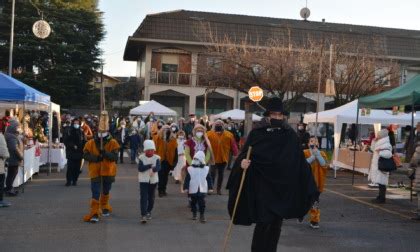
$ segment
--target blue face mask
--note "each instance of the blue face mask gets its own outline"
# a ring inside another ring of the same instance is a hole
[[[80,125],[79,124],[75,124],[72,126],[76,129],[79,129],[80,127]]]

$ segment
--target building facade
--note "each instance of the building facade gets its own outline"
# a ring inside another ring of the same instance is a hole
[[[420,72],[420,31],[414,31],[395,29],[317,22],[237,15],[178,10],[180,11],[165,12],[151,15],[147,15],[133,35],[128,38],[124,55],[124,60],[137,62],[136,78],[145,84],[141,94],[144,100],[155,100],[177,111],[179,115],[185,116],[191,113],[202,115],[206,106],[206,114],[214,114],[235,108],[241,108],[248,95],[218,83],[208,83],[200,75],[203,69],[213,65],[215,59],[209,56],[207,47],[212,45],[204,39],[209,31],[202,27],[208,24],[219,37],[228,36],[238,38],[248,37],[255,40],[265,41],[291,31],[291,38],[297,42],[305,34],[310,34],[314,36],[327,36],[342,35],[354,37],[363,37],[380,34],[384,41],[383,46],[387,57],[398,60],[401,71],[401,79],[395,83],[389,83],[391,87],[399,85]],[[315,93],[308,93],[295,105],[294,112],[303,113],[315,110],[317,97]],[[324,109],[332,99],[321,94],[320,110]]]

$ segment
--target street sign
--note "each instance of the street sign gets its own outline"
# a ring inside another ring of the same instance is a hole
[[[263,97],[263,90],[258,86],[254,86],[249,89],[248,93],[250,100],[254,101],[255,102],[261,101]]]

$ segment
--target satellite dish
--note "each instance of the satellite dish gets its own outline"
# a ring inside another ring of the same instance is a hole
[[[300,12],[300,16],[305,20],[306,20],[308,19],[310,15],[310,11],[309,8],[305,7],[303,8],[302,8]]]

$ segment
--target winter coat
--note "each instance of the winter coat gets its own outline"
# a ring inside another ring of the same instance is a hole
[[[1,132],[0,135],[0,174],[5,174],[5,161],[8,157],[9,159],[9,152],[8,150],[6,141],[4,136]]]
[[[305,158],[296,132],[284,121],[280,127],[272,127],[268,118],[264,118],[257,127],[250,132],[241,154],[237,158],[229,178],[227,186],[229,193],[228,207],[231,217],[233,211],[243,171],[241,167],[241,161],[245,158],[249,146],[253,146],[250,159],[251,163],[250,167],[246,170],[246,175],[236,214],[233,223],[241,225],[250,225],[253,223],[271,223],[276,220],[281,219],[301,218],[306,215],[319,195],[310,167]]]
[[[304,152],[305,157],[307,160],[310,164],[313,176],[318,188],[318,192],[323,192],[325,184],[327,171],[327,167],[326,160],[327,162],[327,157],[324,151],[319,151],[319,150],[313,155],[310,149],[305,149]],[[321,163],[320,160],[324,160],[324,163]]]
[[[370,168],[369,173],[368,180],[375,184],[388,185],[389,175],[389,173],[380,171],[378,167],[378,162],[380,157],[385,158],[392,158],[392,147],[390,143],[389,138],[388,136],[385,137],[380,139],[372,142],[372,146],[373,154]]]
[[[420,146],[418,147],[417,147],[413,156],[411,160],[411,164],[416,166],[414,173],[413,190],[420,192],[420,168],[419,164],[420,160]]]
[[[140,183],[145,183],[156,184],[159,182],[158,173],[159,172],[161,168],[160,157],[157,155],[153,155],[153,156],[149,158],[144,153],[139,156],[138,173],[138,179]],[[151,176],[151,168],[154,173]]]
[[[7,128],[5,136],[10,157],[7,160],[8,165],[11,166],[17,166],[21,165],[24,158],[24,149],[23,144],[21,140],[18,136],[17,130],[17,126],[12,126],[12,125]]]
[[[137,150],[139,147],[141,143],[141,138],[139,134],[133,134],[129,136],[130,148],[130,149]]]
[[[166,125],[159,131],[159,132],[158,136],[154,139],[156,147],[156,154],[161,157],[161,162],[166,161],[172,167],[174,167],[177,163],[178,159],[177,146],[178,148],[177,140],[175,137],[175,135],[171,133],[169,139],[165,139],[166,137],[162,135],[166,132],[164,131],[170,127]]]
[[[68,135],[66,136],[64,140],[64,144],[66,148],[66,155],[67,159],[72,160],[81,160],[83,157],[83,150],[86,140],[85,136],[82,130],[80,129],[75,129],[75,128],[71,126],[71,127],[68,131]]]
[[[238,148],[237,148],[235,140],[232,134],[228,131],[224,130],[223,132],[219,133],[213,130],[207,132],[207,135],[209,140],[212,147],[215,160],[215,163],[218,164],[226,163],[228,162],[230,157],[230,154],[232,151],[234,156],[237,156],[238,152]]]

